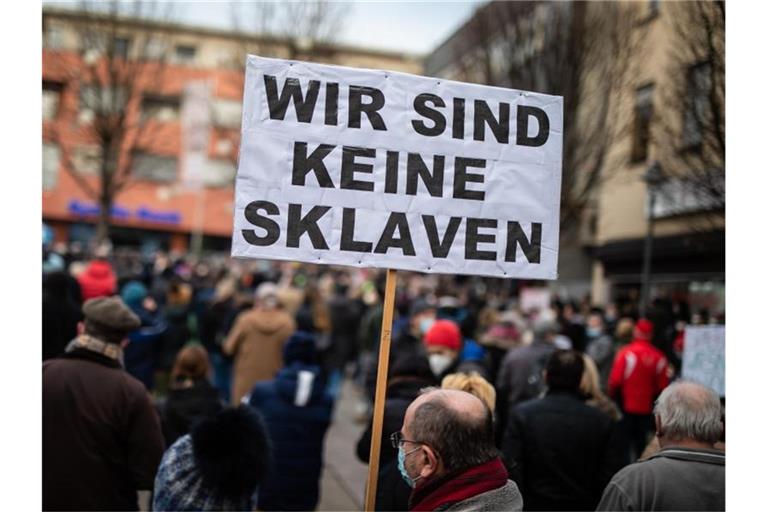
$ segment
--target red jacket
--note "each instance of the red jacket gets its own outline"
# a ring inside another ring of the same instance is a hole
[[[102,260],[95,260],[90,263],[82,274],[77,278],[81,288],[83,302],[94,297],[110,296],[116,294],[116,277],[109,262]]]
[[[663,353],[646,340],[634,339],[631,343],[621,349],[615,357],[608,384],[608,392],[611,397],[616,398],[621,397],[623,402],[623,410],[632,414],[652,414],[654,398],[669,384],[667,360]]]

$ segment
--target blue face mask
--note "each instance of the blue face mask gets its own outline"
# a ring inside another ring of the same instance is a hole
[[[408,452],[404,452],[403,448],[404,447],[400,446],[398,452],[398,468],[402,477],[408,486],[412,488],[415,487],[415,483],[422,477],[420,476],[414,479],[409,476],[406,470],[404,465],[406,456],[418,450],[418,447]]]
[[[589,327],[586,333],[588,338],[594,338],[598,337],[602,334],[601,329],[597,328]]]

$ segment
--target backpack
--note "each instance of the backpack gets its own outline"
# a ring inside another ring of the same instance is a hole
[[[546,353],[540,355],[533,361],[526,379],[526,383],[524,387],[524,391],[520,397],[520,401],[537,398],[545,391],[545,383],[543,373],[550,354]]]

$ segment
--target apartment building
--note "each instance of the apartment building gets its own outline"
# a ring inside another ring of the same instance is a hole
[[[228,250],[232,227],[234,188],[242,109],[245,54],[250,53],[268,57],[291,58],[338,65],[421,73],[421,63],[415,56],[340,45],[319,44],[169,23],[49,7],[43,8],[42,100],[43,104],[43,221],[54,229],[56,241],[87,241],[94,238],[99,209],[100,187],[105,187],[103,157],[112,137],[119,139],[109,167],[112,178],[106,181],[115,191],[110,217],[110,237],[113,243],[186,250],[194,233],[204,249]],[[100,46],[91,43],[99,38]]]
[[[724,312],[725,259],[724,122],[724,5],[716,2],[489,2],[423,61],[427,75],[562,95],[565,99],[565,130],[559,279],[546,285],[562,297],[581,299],[586,292],[594,304],[614,302],[631,310],[640,300],[646,239],[651,238],[650,297],[688,303],[693,311],[706,310],[712,315]],[[649,187],[648,176],[660,175]]]

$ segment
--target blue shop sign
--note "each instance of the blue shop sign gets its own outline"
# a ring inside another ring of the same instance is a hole
[[[166,224],[179,224],[181,221],[181,214],[177,211],[159,211],[153,210],[144,206],[140,206],[133,214],[130,209],[122,207],[118,205],[114,205],[111,209],[110,214],[112,218],[124,220],[132,218],[147,222]],[[83,216],[94,216],[99,214],[99,206],[93,203],[86,203],[75,200],[71,200],[68,205],[68,211],[74,215]]]

